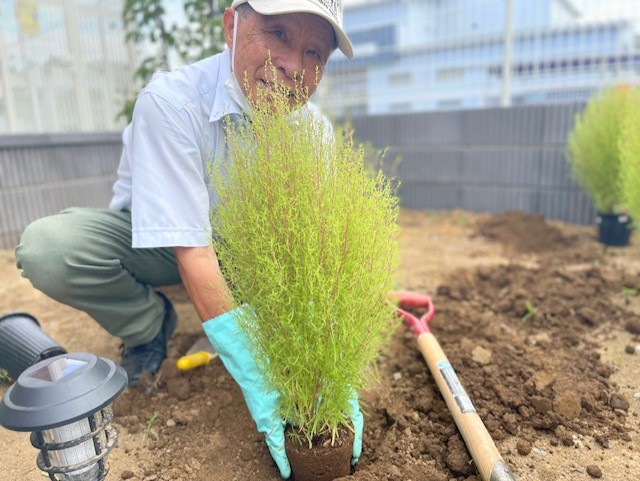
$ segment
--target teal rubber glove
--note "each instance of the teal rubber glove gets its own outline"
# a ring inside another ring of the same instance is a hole
[[[349,402],[349,415],[354,427],[354,442],[351,462],[351,466],[355,465],[358,461],[362,452],[362,440],[364,420],[362,413],[359,408],[359,403],[357,394],[354,390],[354,397]]]
[[[267,391],[249,348],[248,340],[239,327],[237,317],[245,307],[239,307],[206,322],[202,324],[205,333],[228,371],[241,388],[246,404],[259,432],[265,433],[266,442],[272,457],[276,463],[283,479],[288,479],[291,474],[291,468],[285,452],[284,439],[285,422],[276,413],[278,394],[274,391]],[[349,403],[349,414],[354,427],[354,443],[351,464],[355,465],[358,461],[362,451],[363,416],[360,410],[356,391]]]
[[[285,452],[284,439],[284,431],[285,423],[276,413],[278,394],[273,391],[267,391],[249,348],[248,340],[238,325],[237,317],[241,312],[240,307],[212,319],[203,323],[204,331],[228,371],[241,388],[246,404],[259,432],[265,434],[266,442],[272,457],[276,463],[283,479],[289,478],[291,474],[291,468]]]

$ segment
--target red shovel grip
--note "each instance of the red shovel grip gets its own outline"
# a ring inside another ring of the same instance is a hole
[[[389,291],[388,298],[398,306],[397,312],[400,317],[402,317],[405,324],[410,327],[416,336],[430,332],[428,323],[435,316],[435,308],[430,296],[408,291]],[[425,313],[419,318],[403,309],[419,309],[426,309]]]

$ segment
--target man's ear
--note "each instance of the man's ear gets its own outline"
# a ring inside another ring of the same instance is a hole
[[[227,45],[231,50],[233,47],[233,38],[234,20],[235,10],[231,8],[227,8],[224,13],[223,18],[223,25],[225,40]]]

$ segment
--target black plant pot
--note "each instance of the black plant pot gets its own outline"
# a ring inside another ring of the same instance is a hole
[[[598,213],[596,221],[598,225],[599,239],[600,242],[608,246],[624,247],[629,245],[629,241],[631,232],[630,227],[631,222],[629,216],[625,214]]]
[[[5,369],[13,379],[17,380],[20,374],[30,366],[42,360],[68,352],[42,330],[36,318],[25,312],[16,312],[0,316],[0,368]]]

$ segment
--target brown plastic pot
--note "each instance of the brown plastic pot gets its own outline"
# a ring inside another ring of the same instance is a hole
[[[291,467],[294,481],[330,481],[350,474],[351,468],[350,464],[353,448],[354,436],[353,432],[343,427],[339,427],[339,436],[332,446],[330,436],[314,438],[311,449],[305,441],[301,446],[290,434],[294,429],[289,425],[285,431],[285,448]]]

